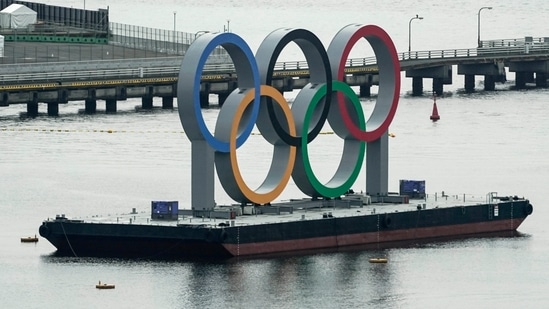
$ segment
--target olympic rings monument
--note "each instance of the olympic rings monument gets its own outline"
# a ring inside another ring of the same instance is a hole
[[[400,67],[395,47],[389,35],[380,27],[373,25],[351,24],[342,28],[333,38],[326,50],[317,36],[306,29],[281,28],[272,32],[263,40],[254,56],[247,43],[239,36],[233,33],[204,34],[195,40],[184,56],[179,74],[177,95],[179,116],[184,130],[191,143],[191,207],[194,215],[205,215],[215,208],[214,192],[215,170],[226,193],[234,200],[242,204],[266,205],[275,200],[285,188],[291,177],[301,191],[312,198],[338,198],[347,192],[356,180],[365,159],[366,173],[366,192],[373,196],[385,196],[388,192],[388,128],[394,117],[398,104],[400,89]],[[234,64],[237,76],[237,87],[227,98],[220,110],[213,134],[207,127],[201,111],[200,98],[200,82],[204,66],[210,53],[219,46],[223,47],[229,54]],[[370,116],[366,121],[357,94],[345,82],[345,64],[352,48],[361,39],[365,39],[371,45],[376,57],[379,70],[379,90],[375,106]],[[298,92],[291,107],[279,91],[272,86],[274,66],[283,48],[291,42],[297,44],[303,53],[309,66],[310,76],[309,83]],[[240,174],[236,156],[236,149],[243,145],[255,127],[273,147],[273,156],[270,168],[262,184],[256,189],[249,188]],[[327,120],[336,135],[344,140],[342,156],[336,172],[328,182],[322,184],[316,177],[309,162],[308,145],[316,139]]]

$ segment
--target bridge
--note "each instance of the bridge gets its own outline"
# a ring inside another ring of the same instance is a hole
[[[162,97],[162,108],[173,108],[173,98],[177,96],[177,82],[182,56],[166,56],[160,53],[151,53],[144,57],[142,51],[122,52],[114,46],[86,46],[79,49],[96,48],[89,52],[89,60],[79,61],[0,64],[0,107],[12,104],[26,104],[29,116],[38,115],[38,103],[47,103],[49,115],[58,116],[58,105],[74,101],[85,101],[86,113],[95,113],[98,100],[106,100],[106,112],[116,112],[117,102],[132,98],[142,98],[142,108],[152,108],[153,97]],[[442,93],[444,85],[452,84],[453,68],[457,66],[457,73],[464,76],[465,91],[472,93],[475,89],[475,76],[484,76],[484,90],[494,90],[496,82],[506,81],[506,71],[515,72],[515,88],[524,88],[527,83],[534,83],[538,87],[546,87],[549,71],[549,38],[526,38],[482,41],[480,46],[475,48],[404,52],[398,54],[401,68],[407,78],[412,78],[412,95],[423,95],[423,79],[433,79],[432,91]],[[208,107],[210,94],[218,94],[218,104],[223,104],[224,100],[237,85],[234,67],[226,54],[218,53],[208,60],[202,77],[201,104]],[[345,67],[346,81],[349,85],[358,87],[361,96],[370,96],[372,86],[378,85],[378,70],[375,57],[348,59]],[[306,61],[278,62],[275,67],[273,86],[283,92],[299,89],[308,83],[309,69]],[[105,49],[110,50],[112,59],[104,59]]]

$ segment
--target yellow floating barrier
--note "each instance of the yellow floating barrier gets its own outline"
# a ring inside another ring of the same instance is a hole
[[[369,262],[372,263],[387,263],[388,261],[388,259],[386,258],[373,258],[369,259]]]
[[[38,242],[38,239],[36,235],[33,237],[31,236],[27,237],[23,237],[21,238],[21,242],[28,243],[33,243]]]

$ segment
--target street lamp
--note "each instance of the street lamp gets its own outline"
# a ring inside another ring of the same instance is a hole
[[[176,15],[177,11],[173,11],[174,16],[173,23],[173,29],[175,35],[176,27]]]
[[[173,40],[176,52],[177,54],[178,50],[178,47],[176,43],[176,15],[177,11],[173,11],[174,18],[173,19]]]
[[[408,50],[410,53],[411,49],[411,25],[412,21],[416,19],[421,20],[424,18],[422,17],[421,17],[416,14],[416,16],[410,19],[409,24],[409,35],[408,33],[409,39],[409,43]]]
[[[478,47],[481,47],[480,29],[481,21],[481,12],[484,8],[485,9],[491,10],[493,8],[491,7],[481,7],[478,12]]]

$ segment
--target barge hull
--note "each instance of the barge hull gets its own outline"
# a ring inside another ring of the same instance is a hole
[[[533,209],[527,199],[489,204],[442,208],[422,209],[388,213],[368,214],[357,214],[339,217],[333,216],[317,218],[309,211],[308,216],[292,221],[257,224],[226,225],[182,224],[169,226],[113,223],[92,223],[62,218],[44,221],[39,229],[40,235],[52,243],[61,255],[80,256],[159,258],[191,258],[195,257],[224,258],[240,256],[269,255],[283,253],[316,250],[339,249],[361,246],[369,246],[386,247],[392,244],[415,243],[444,238],[454,239],[494,233],[507,233],[512,236],[527,216],[531,214]]]
[[[238,256],[272,254],[282,252],[289,252],[307,250],[312,250],[347,247],[356,247],[368,245],[373,248],[378,244],[385,248],[393,244],[404,245],[440,239],[455,239],[486,235],[511,236],[515,236],[515,231],[524,219],[516,220],[509,220],[495,221],[487,223],[477,223],[412,229],[377,232],[372,232],[348,235],[277,241],[249,243],[245,244],[224,244],[225,249],[233,256]]]

